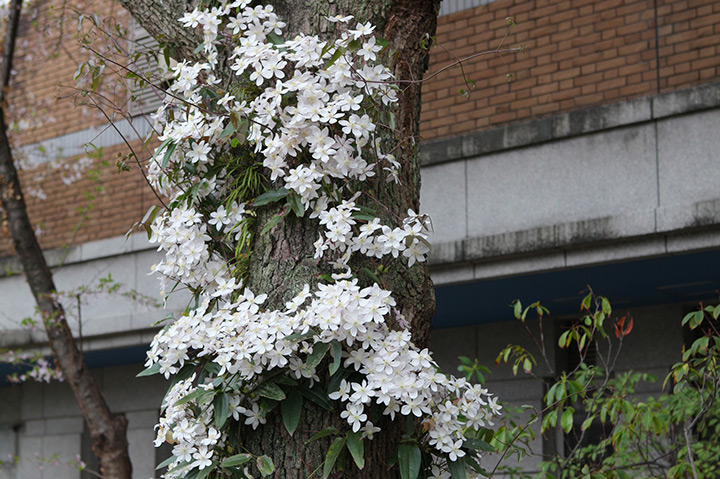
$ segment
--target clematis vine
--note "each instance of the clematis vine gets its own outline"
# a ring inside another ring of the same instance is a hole
[[[175,380],[164,400],[162,416],[157,428],[156,446],[168,441],[175,446],[164,477],[207,476],[209,470],[238,468],[261,450],[238,454],[227,432],[231,423],[254,429],[264,426],[270,403],[299,400],[287,386],[319,390],[347,424],[347,433],[369,441],[382,430],[371,422],[371,409],[378,408],[391,419],[414,418],[421,427],[415,439],[433,461],[424,477],[449,477],[451,468],[470,452],[476,458],[476,433],[501,412],[496,398],[480,385],[440,374],[428,350],[414,346],[409,328],[391,293],[378,282],[361,283],[350,265],[355,256],[406,263],[408,268],[427,259],[430,219],[411,210],[392,224],[384,224],[362,192],[362,182],[383,178],[397,183],[400,164],[379,131],[390,114],[382,109],[398,100],[390,70],[380,62],[385,44],[373,35],[375,26],[353,22],[352,16],[328,17],[329,21],[345,26],[332,42],[304,33],[288,40],[281,37],[284,25],[270,6],[250,6],[250,0],[237,0],[185,14],[180,20],[184,27],[202,29],[201,63],[178,62],[166,101],[154,116],[162,141],[149,165],[149,178],[155,188],[171,200],[166,210],[153,212],[151,239],[166,256],[152,268],[160,277],[163,295],[180,285],[193,292],[195,304],[163,329],[152,341],[144,374],[160,373]],[[267,294],[247,288],[244,266],[253,242],[256,213],[271,203],[285,205],[267,226],[272,227],[288,215],[307,216],[321,226],[313,259],[332,263],[334,272],[313,285],[306,284],[280,310],[266,307]],[[226,52],[235,78],[228,87],[215,77],[221,51]],[[328,368],[331,385],[321,385],[321,368]],[[266,456],[259,469],[269,474]],[[284,423],[292,434],[292,421]]]

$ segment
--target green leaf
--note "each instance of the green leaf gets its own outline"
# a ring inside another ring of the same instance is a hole
[[[376,216],[364,213],[357,212],[353,212],[352,215],[353,218],[363,221],[369,221],[367,222],[373,221],[376,217]]]
[[[334,375],[338,370],[340,366],[342,357],[342,346],[340,342],[334,339],[331,343],[332,346],[331,353],[333,360],[329,368],[330,376]]]
[[[466,474],[465,465],[463,460],[459,459],[455,461],[451,461],[448,459],[447,463],[449,471],[450,471],[452,479],[466,479]]]
[[[352,456],[355,463],[359,469],[363,469],[365,464],[364,457],[364,448],[361,435],[359,432],[348,432],[346,444],[349,451]]]
[[[247,453],[240,453],[242,454],[237,454],[229,457],[224,460],[221,465],[223,467],[236,467],[244,464],[248,462],[252,459],[252,455]]]
[[[153,365],[147,368],[138,374],[137,373],[136,377],[140,377],[149,376],[159,373],[160,367],[161,367],[159,363],[154,363]]]
[[[586,309],[584,310],[589,310],[591,305],[592,297],[592,293],[590,293],[584,297],[581,303],[581,310]]]
[[[308,388],[302,388],[301,392],[305,398],[313,402],[324,409],[328,411],[334,411],[331,403],[326,392],[322,389],[316,386],[310,389]]]
[[[280,45],[284,43],[284,42],[283,38],[272,32],[267,35],[267,37],[270,41],[272,43],[275,45]]]
[[[337,437],[331,444],[328,450],[323,468],[323,479],[328,478],[334,466],[337,459],[346,443],[346,437]]]
[[[287,341],[300,341],[308,339],[313,337],[316,334],[312,331],[303,334],[299,333],[295,333],[287,336],[284,339]]]
[[[483,440],[475,438],[465,438],[464,446],[470,449],[477,451],[496,452],[496,448],[487,442]]]
[[[520,301],[516,300],[514,304],[514,315],[516,319],[521,319],[522,309],[522,305]]]
[[[400,445],[398,452],[398,460],[401,476],[402,479],[416,479],[419,474],[421,462],[421,452],[416,443],[404,443]]]
[[[313,347],[313,351],[308,357],[306,361],[306,366],[305,368],[306,372],[312,372],[320,363],[330,347],[330,343],[316,343]]]
[[[226,421],[228,416],[229,403],[227,393],[221,392],[215,396],[213,401],[215,420],[215,425],[217,429],[222,428]]]
[[[367,267],[363,267],[362,270],[370,279],[376,283],[380,283],[380,281],[378,277],[368,268]]]
[[[195,479],[203,479],[207,478],[214,469],[215,463],[213,462],[214,463],[210,466],[206,467],[202,470],[198,472],[198,473],[195,477]]]
[[[604,297],[602,297],[601,300],[601,306],[602,310],[606,315],[610,315],[611,313],[611,306],[608,300]]]
[[[163,169],[166,167],[169,162],[169,160],[173,153],[176,148],[176,144],[174,143],[170,143],[165,149],[165,154],[162,161],[161,165]]]
[[[261,473],[263,477],[268,476],[274,472],[275,468],[274,464],[271,458],[265,455],[258,457],[256,461],[256,465],[258,469]]]
[[[561,418],[561,426],[565,433],[569,433],[571,431],[573,424],[573,417],[574,409],[568,406],[563,412]]]
[[[288,196],[290,192],[284,188],[280,188],[275,190],[269,190],[255,198],[253,202],[254,207],[262,206],[279,200]]]
[[[175,456],[171,456],[165,460],[160,463],[155,469],[155,470],[159,470],[169,466],[172,462],[173,462],[178,458]]]
[[[197,404],[203,404],[209,397],[213,395],[213,391],[207,391],[201,388],[185,396],[179,400],[174,403],[176,406],[184,404],[197,399]]]
[[[328,436],[333,435],[339,434],[339,430],[333,427],[329,427],[320,431],[311,437],[308,441],[308,443]]]
[[[325,69],[326,69],[333,65],[340,57],[344,52],[345,54],[345,49],[340,47],[337,47],[325,67]]]
[[[285,400],[281,402],[281,410],[283,422],[288,433],[292,436],[299,425],[302,409],[303,395],[298,391],[294,389],[287,393],[287,396]]]
[[[287,198],[288,203],[292,210],[298,218],[304,217],[305,209],[304,205],[298,195],[294,194],[290,194]]]
[[[260,396],[277,401],[281,401],[285,400],[286,396],[282,389],[273,382],[267,382],[260,385],[256,390],[256,391]]]
[[[276,214],[269,220],[261,231],[261,235],[264,235],[282,221],[289,211],[287,209],[283,209],[282,211]]]

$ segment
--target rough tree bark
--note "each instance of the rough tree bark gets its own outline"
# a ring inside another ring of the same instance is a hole
[[[13,0],[10,7],[10,15],[7,24],[2,61],[0,100],[0,198],[7,228],[10,233],[16,253],[22,265],[28,283],[36,300],[46,331],[50,347],[62,371],[63,376],[71,388],[91,434],[95,454],[100,459],[102,477],[109,479],[131,479],[131,469],[126,436],[127,420],[123,415],[112,415],[75,342],[65,317],[63,306],[53,297],[56,290],[51,271],[46,262],[29,219],[26,206],[9,144],[4,116],[5,95],[8,89],[21,8],[23,0]]]
[[[401,143],[397,156],[402,165],[401,184],[392,186],[380,178],[363,188],[401,218],[411,209],[419,211],[420,169],[417,155],[421,88],[419,83],[402,83],[411,80],[421,80],[428,64],[428,52],[421,47],[420,40],[424,35],[434,36],[440,0],[270,0],[282,20],[288,24],[287,35],[300,32],[331,35],[334,25],[323,19],[326,15],[353,14],[359,22],[372,21],[380,34],[399,52],[394,70],[403,92],[395,109],[397,132],[394,141]],[[318,222],[288,214],[285,221],[265,235],[256,234],[250,268],[250,287],[255,291],[269,294],[266,307],[279,308],[307,283],[313,284],[322,272],[313,257],[313,243],[318,237]],[[336,414],[329,414],[318,408],[305,408],[301,425],[292,438],[288,435],[278,414],[268,418],[268,423],[256,431],[243,431],[244,443],[251,452],[271,455],[277,468],[275,478],[301,478],[317,475],[329,443],[320,441],[307,444],[308,437],[332,424],[341,429],[347,426]],[[385,287],[393,292],[402,312],[412,325],[414,342],[421,347],[428,344],[431,317],[434,309],[434,294],[426,265],[410,268],[401,266],[383,276]],[[180,59],[192,58],[198,40],[176,21],[184,12],[193,8],[198,1],[166,0],[118,0],[152,36],[169,43]],[[335,477],[394,477],[399,475],[396,468],[388,470],[387,460],[397,449],[401,432],[398,426],[383,428],[383,433],[366,442],[366,468],[361,472],[352,467]],[[256,225],[258,233],[276,211],[260,211]],[[232,81],[232,72],[227,71],[225,80]]]

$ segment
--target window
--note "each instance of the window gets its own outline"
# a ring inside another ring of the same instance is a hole
[[[161,104],[171,77],[170,68],[175,62],[171,58],[169,66],[159,49],[157,41],[151,36],[136,22],[132,19],[129,36],[131,44],[128,69],[139,77],[130,80],[129,89],[128,113],[133,117],[153,113]],[[145,80],[151,81],[149,85]]]

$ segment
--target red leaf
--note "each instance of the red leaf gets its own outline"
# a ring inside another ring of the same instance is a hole
[[[614,327],[615,337],[619,339],[620,337],[624,335],[623,330],[624,323],[625,319],[625,317],[623,317],[615,321]]]
[[[623,336],[625,336],[627,335],[632,331],[633,327],[633,319],[631,316],[627,327],[623,332]]]

